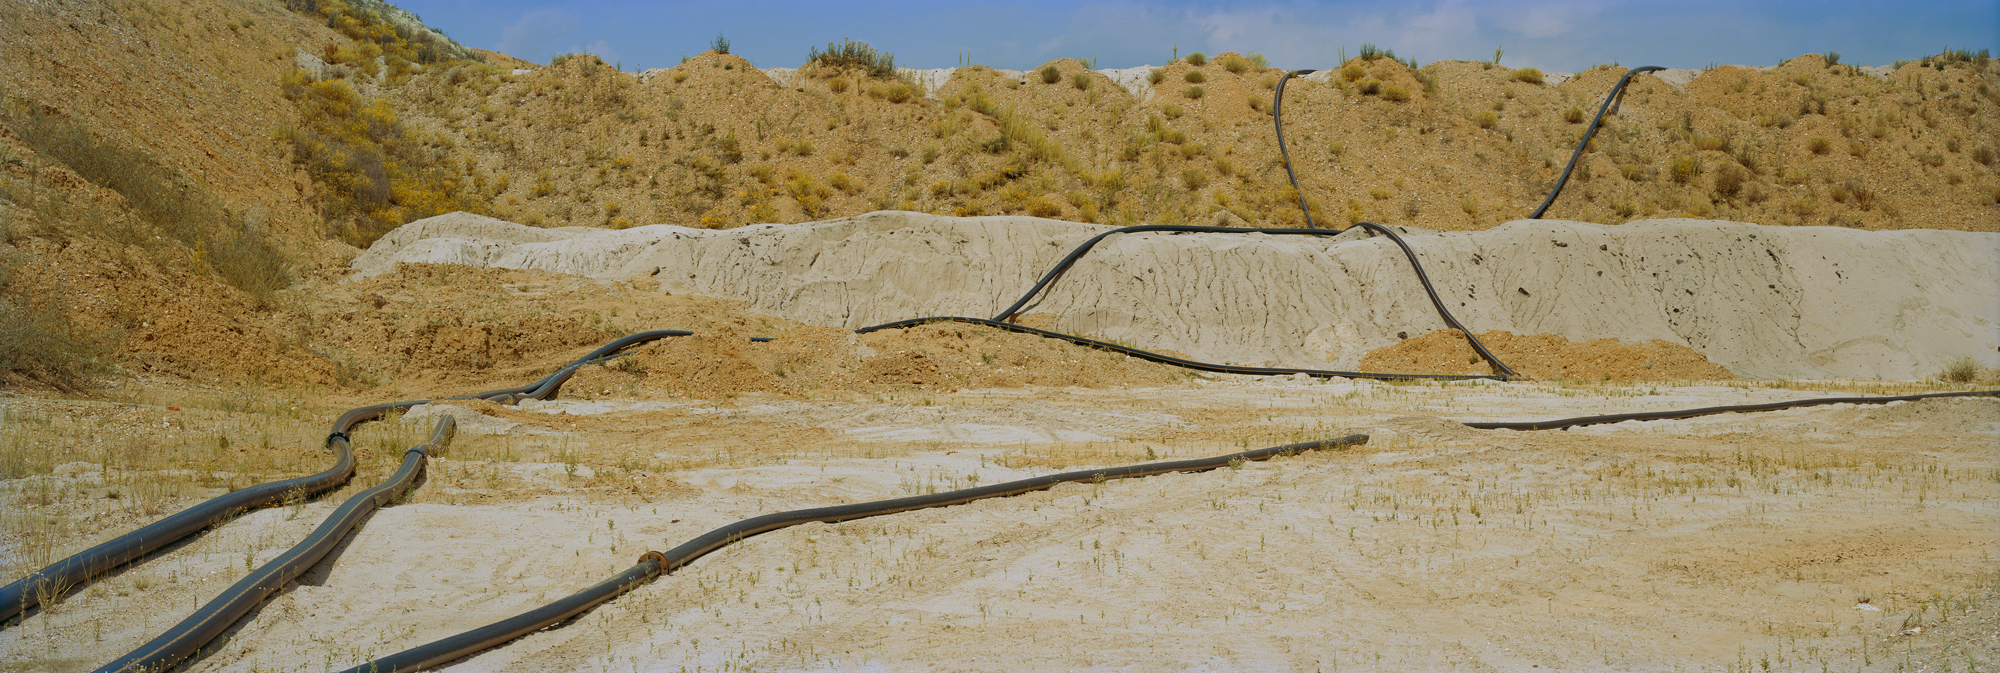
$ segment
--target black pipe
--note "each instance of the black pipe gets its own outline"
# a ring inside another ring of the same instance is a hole
[[[348,433],[355,425],[395,412],[437,401],[484,399],[510,403],[523,399],[547,397],[582,366],[598,362],[621,350],[669,336],[686,336],[694,333],[681,330],[662,330],[637,333],[612,341],[538,381],[522,386],[439,400],[415,400],[367,406],[347,411],[333,423],[325,447],[335,454],[335,465],[318,474],[256,485],[211,499],[144,527],[119,536],[36,571],[0,589],[0,626],[42,604],[43,597],[54,599],[96,577],[246,511],[278,504],[288,499],[311,497],[343,485],[353,474],[354,464]]]
[[[1137,225],[1106,231],[1085,241],[1060,260],[1014,303],[991,319],[996,322],[1006,322],[1016,315],[1103,239],[1120,234],[1152,232],[1196,233],[1258,233],[1272,235],[1334,236],[1346,231],[1286,228],[1239,228],[1184,225]],[[1411,247],[1390,227],[1363,221],[1353,225],[1385,235],[1397,245],[1408,261],[1439,315],[1449,326],[1460,331],[1474,348],[1498,373],[1497,377],[1446,376],[1445,378],[1497,378],[1503,381],[1519,375],[1481,343],[1450,311],[1435,289]],[[1385,379],[1409,377],[1403,375],[1352,373],[1343,376]],[[899,323],[888,323],[859,330],[870,331]]]
[[[473,654],[570,618],[657,577],[680,568],[720,548],[763,533],[806,523],[821,522],[832,523],[923,509],[958,505],[982,499],[1010,496],[1047,489],[1059,484],[1143,477],[1175,472],[1194,472],[1314,450],[1346,448],[1367,443],[1368,436],[1359,434],[1335,439],[1299,443],[1205,458],[1068,472],[943,493],[775,513],[745,519],[708,532],[666,552],[648,551],[634,566],[575,594],[504,620],[361,664],[345,673],[391,673],[422,670]]]
[[[1823,398],[1745,405],[1721,406],[1679,410],[1591,416],[1546,421],[1524,422],[1461,422],[1466,426],[1478,429],[1548,430],[1631,421],[1642,421],[1680,419],[1727,413],[1755,412],[1837,404],[1885,404],[1894,402],[1957,397],[2000,397],[2000,390],[1991,390],[1877,397],[1851,397]]]
[[[1613,102],[1620,96],[1632,78],[1641,73],[1663,70],[1660,66],[1643,66],[1627,72],[1613,88],[1588,126],[1561,175],[1542,204],[1529,215],[1527,219],[1540,219],[1562,191],[1574,168]]]
[[[1418,379],[1427,380],[1505,380],[1503,376],[1435,374],[1394,374],[1307,369],[1260,367],[1207,363],[1179,358],[1080,336],[1038,329],[1017,324],[970,317],[925,317],[860,328],[856,333],[865,333],[878,330],[903,328],[932,323],[952,322],[976,324],[1019,333],[1030,334],[1123,354],[1148,361],[1201,371],[1254,375],[1284,375],[1303,374],[1318,378],[1339,377],[1382,380]]]
[[[1312,69],[1301,69],[1286,72],[1278,82],[1273,98],[1272,109],[1277,143],[1285,159],[1283,163],[1308,228],[1317,228],[1314,222],[1288,156],[1285,152],[1286,146],[1282,127],[1281,105],[1286,84],[1291,77],[1307,75],[1317,71]]]
[[[97,673],[124,673],[138,671],[163,671],[199,653],[201,647],[214,639],[257,605],[325,557],[365,515],[403,495],[426,464],[428,452],[443,447],[454,435],[455,421],[448,414],[439,419],[429,440],[406,451],[401,467],[384,482],[352,496],[300,543],[270,562],[257,569],[165,633],[123,657],[97,669]]]

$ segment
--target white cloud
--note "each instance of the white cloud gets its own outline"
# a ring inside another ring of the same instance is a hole
[[[578,25],[578,17],[561,10],[553,9],[544,9],[528,13],[512,25],[502,29],[502,40],[493,49],[499,52],[533,60],[540,60],[554,53],[555,48],[574,33]]]

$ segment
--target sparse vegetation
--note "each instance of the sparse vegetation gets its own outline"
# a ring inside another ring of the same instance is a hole
[[[1203,53],[1195,52],[1190,54],[1186,57],[1186,61],[1190,64],[1197,67],[1204,66],[1207,62],[1207,58]]]
[[[1509,74],[1509,79],[1520,82],[1539,85],[1544,83],[1544,74],[1537,68],[1528,67],[1514,70]]]
[[[829,42],[825,51],[821,51],[816,47],[809,50],[807,60],[808,66],[835,73],[856,70],[861,71],[866,77],[880,79],[894,77],[896,72],[894,55],[874,48],[867,43],[844,38],[840,43]]]
[[[290,284],[290,260],[271,240],[254,210],[232,211],[205,186],[141,153],[97,139],[71,121],[32,108],[9,121],[16,133],[39,153],[60,161],[88,181],[122,195],[135,214],[156,231],[196,253],[197,263],[215,271],[224,281],[261,302],[268,302],[278,290]],[[141,231],[110,224],[92,233],[127,244],[148,245],[152,239]],[[83,224],[104,224],[100,218]]]
[[[1968,356],[1960,356],[1937,376],[1947,382],[1961,384],[1971,383],[1978,378],[1979,368],[1978,363]]]
[[[1679,157],[1672,160],[1669,165],[1669,175],[1675,183],[1687,184],[1704,171],[1701,162],[1693,157]]]
[[[301,126],[279,129],[278,138],[292,146],[295,158],[323,188],[320,206],[336,237],[363,248],[390,229],[413,220],[453,211],[481,212],[481,204],[463,189],[465,177],[471,170],[453,151],[455,143],[447,138],[408,130],[400,121],[392,105],[385,98],[364,99],[343,80],[314,81],[303,71],[293,70],[283,82],[286,95],[299,107]]]
[[[0,383],[5,383],[8,376],[23,376],[63,390],[72,391],[91,387],[96,379],[110,370],[108,358],[116,342],[116,335],[99,330],[86,330],[75,324],[63,311],[64,307],[57,299],[61,294],[31,288],[17,277],[15,271],[25,257],[24,253],[0,253]]]
[[[1827,138],[1815,136],[1808,139],[1806,146],[1809,152],[1816,155],[1825,155],[1831,148],[1831,143]]]
[[[1198,84],[1206,82],[1205,74],[1199,70],[1191,70],[1183,74],[1184,80],[1189,83]]]
[[[1204,87],[1200,86],[1190,86],[1183,90],[1184,97],[1191,99],[1200,99],[1204,97],[1206,92]]]
[[[1586,115],[1582,109],[1576,107],[1572,107],[1564,112],[1563,119],[1567,122],[1573,124],[1581,123]]]
[[[1059,82],[1062,78],[1062,74],[1060,70],[1053,65],[1046,65],[1038,70],[1041,79],[1044,84],[1053,84]]]

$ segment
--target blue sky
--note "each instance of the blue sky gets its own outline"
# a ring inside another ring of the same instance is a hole
[[[1936,53],[1946,47],[1994,48],[2000,39],[2000,0],[1775,2],[1628,2],[1575,0],[1358,2],[1342,0],[1283,2],[1100,2],[1096,1],[956,2],[950,0],[867,2],[807,2],[796,0],[685,3],[606,0],[555,3],[526,0],[405,0],[397,3],[466,45],[500,51],[543,64],[555,53],[593,53],[628,70],[669,66],[706,49],[718,32],[727,36],[734,52],[761,67],[797,67],[811,48],[850,37],[895,54],[901,67],[953,67],[965,53],[975,64],[1025,70],[1057,57],[1097,58],[1099,69],[1165,63],[1173,53],[1261,52],[1282,68],[1322,68],[1335,64],[1343,46],[1350,56],[1366,41],[1418,60],[1485,60],[1504,45],[1503,65],[1572,72],[1599,63],[1696,68],[1716,64],[1767,65],[1808,52],[1841,51],[1845,63],[1875,65]]]

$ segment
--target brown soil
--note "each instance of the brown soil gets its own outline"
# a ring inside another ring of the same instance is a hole
[[[1735,375],[1691,348],[1657,339],[1642,343],[1627,343],[1610,337],[1578,343],[1553,334],[1522,335],[1496,330],[1477,334],[1479,340],[1503,362],[1524,377],[1535,379],[1654,381],[1705,381],[1735,379]],[[1458,330],[1439,330],[1367,353],[1360,362],[1362,372],[1492,374],[1492,366],[1481,359]]]

